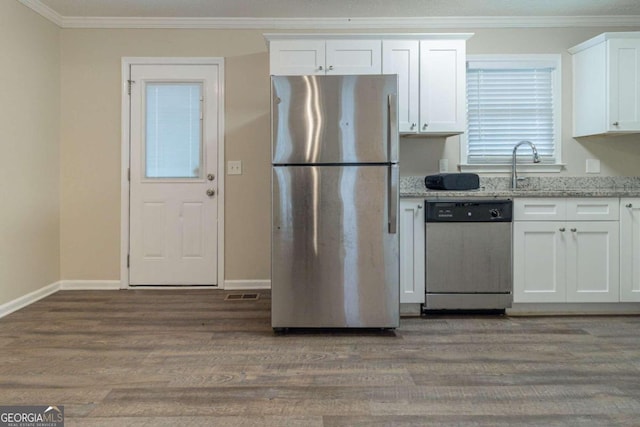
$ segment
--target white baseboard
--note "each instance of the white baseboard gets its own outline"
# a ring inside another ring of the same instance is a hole
[[[123,289],[138,290],[187,290],[220,289],[216,286],[191,285],[132,285],[127,288]]]
[[[8,315],[33,303],[58,291],[61,286],[61,282],[56,282],[42,288],[1,305],[0,306],[0,318]]]
[[[0,318],[1,318],[29,305],[60,290],[117,290],[121,289],[121,282],[118,280],[61,280],[1,305],[0,306]],[[241,290],[270,289],[270,280],[229,280],[225,282],[225,290]],[[169,287],[155,287],[158,289],[166,289]],[[178,288],[184,289],[184,287],[173,287]],[[202,290],[202,287],[197,288]]]
[[[60,284],[60,290],[119,290],[121,286],[121,282],[118,280],[63,280],[59,282]]]
[[[640,303],[617,303],[612,303],[513,303],[512,307],[506,310],[506,313],[511,316],[528,316],[533,315],[537,316],[546,315],[626,315],[635,315],[640,314]]]
[[[224,290],[243,290],[266,289],[271,289],[271,280],[225,280],[224,285]]]

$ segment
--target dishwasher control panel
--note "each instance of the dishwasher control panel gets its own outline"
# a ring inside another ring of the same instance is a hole
[[[512,200],[443,200],[441,199],[436,201],[425,200],[425,222],[512,222]]]

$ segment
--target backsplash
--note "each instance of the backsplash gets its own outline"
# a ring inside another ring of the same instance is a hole
[[[527,177],[518,181],[518,189],[523,190],[535,190],[556,191],[594,189],[616,189],[620,190],[629,189],[640,189],[640,177]],[[486,191],[498,191],[509,190],[511,186],[511,181],[509,177],[484,177],[480,176],[480,189]],[[400,193],[419,193],[425,191],[424,176],[413,176],[409,177],[401,177],[400,184]]]

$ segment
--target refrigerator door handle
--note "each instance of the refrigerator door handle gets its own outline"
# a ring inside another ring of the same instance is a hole
[[[388,135],[388,162],[398,162],[398,140],[399,138],[397,112],[397,99],[396,94],[388,94],[388,127],[387,131]]]
[[[399,167],[396,163],[389,166],[388,183],[388,206],[389,212],[388,217],[389,221],[388,226],[389,230],[389,234],[396,234],[398,227],[398,215],[397,217],[398,210],[399,196],[398,192],[399,188]]]

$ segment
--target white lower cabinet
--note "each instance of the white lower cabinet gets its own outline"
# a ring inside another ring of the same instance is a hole
[[[640,198],[621,198],[620,203],[620,302],[640,302]]]
[[[563,236],[559,230],[564,227],[564,223],[551,222],[514,221],[513,228],[513,238],[514,302],[566,302],[566,262],[566,246]]]
[[[619,302],[619,221],[598,221],[584,222],[568,222],[566,234],[567,248],[566,254],[567,272],[566,280],[567,302]]]
[[[399,219],[400,229],[400,303],[425,303],[425,234],[424,211],[424,199],[400,199],[400,215]]]
[[[582,199],[516,199],[514,205],[514,303],[578,302],[618,302],[620,298],[619,255],[619,213],[618,200],[613,198],[586,198]]]

